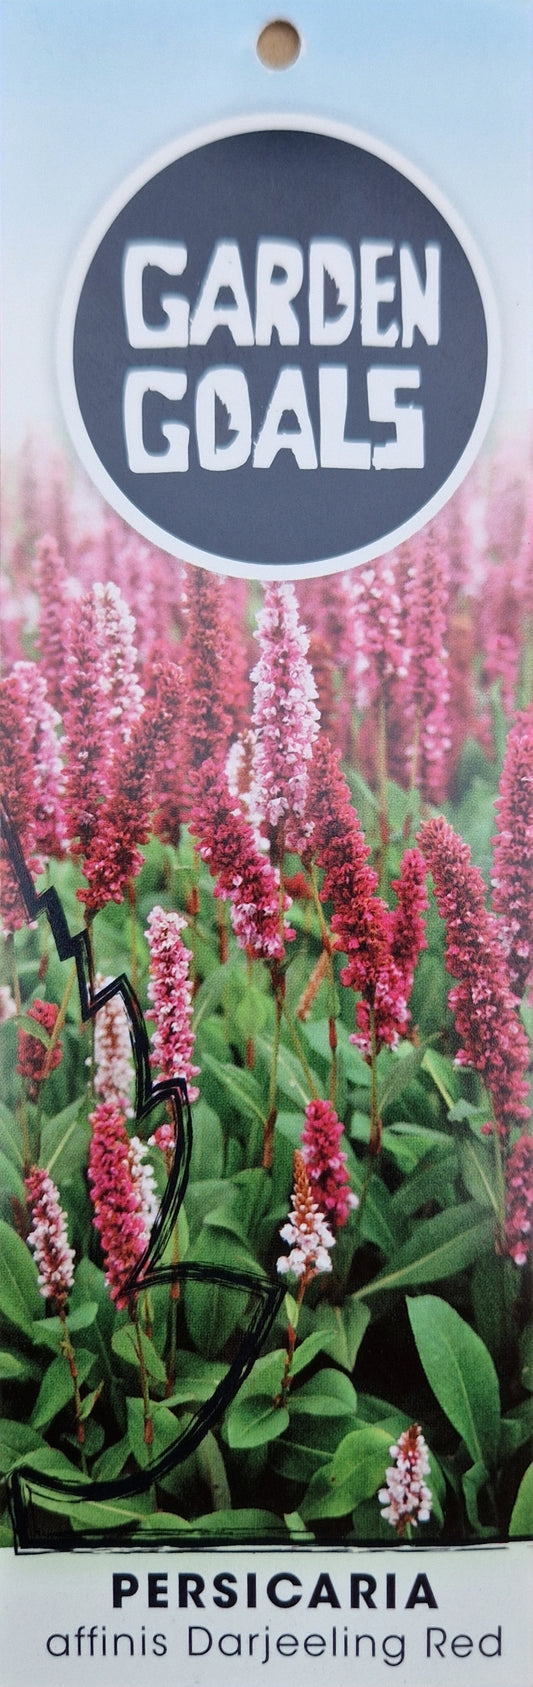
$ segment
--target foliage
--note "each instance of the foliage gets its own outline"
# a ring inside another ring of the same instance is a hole
[[[354,991],[340,979],[346,956],[331,949],[305,1017],[301,1000],[324,952],[324,925],[332,908],[296,891],[286,917],[295,931],[279,970],[240,946],[208,866],[193,849],[192,829],[183,821],[172,843],[158,836],[153,822],[131,893],[100,908],[91,926],[96,968],[102,976],[130,973],[145,1013],[150,1008],[147,918],[155,904],[182,913],[193,995],[194,1068],[200,1098],[193,1104],[193,1146],[188,1187],[164,1263],[185,1267],[178,1298],[158,1283],[119,1309],[108,1292],[87,1175],[90,1115],[96,1103],[93,1030],[79,1023],[79,1001],[53,948],[46,920],[17,929],[6,941],[2,982],[18,1008],[0,1027],[5,1094],[0,1110],[1,1222],[0,1311],[3,1385],[2,1478],[28,1463],[44,1476],[98,1483],[146,1472],[224,1380],[250,1320],[250,1297],[223,1280],[226,1269],[275,1280],[307,1106],[313,1097],[330,1097],[342,1122],[348,1182],[358,1201],[336,1233],[329,1271],[310,1276],[300,1299],[294,1278],[247,1378],[196,1449],[144,1492],[107,1502],[42,1499],[70,1533],[93,1526],[123,1541],[159,1528],[166,1537],[392,1542],[377,1505],[395,1441],[413,1422],[419,1424],[430,1450],[432,1517],[417,1530],[417,1539],[447,1543],[529,1534],[531,1498],[531,1370],[526,1347],[529,1275],[501,1251],[501,1161],[496,1140],[482,1129],[491,1115],[490,1099],[473,1067],[456,1065],[457,1039],[447,1000],[443,927],[431,902],[425,947],[416,967],[405,1036],[382,1048],[377,1059],[355,1042]],[[340,748],[388,909],[406,843],[413,840],[419,792],[373,769],[371,752],[356,757],[353,736]],[[65,1315],[76,1368],[77,1404],[60,1307],[44,1300],[29,1246],[24,1177],[29,1161],[47,1167],[58,1191],[77,1265]],[[489,876],[498,765],[470,736],[449,776],[443,807]],[[28,1014],[35,998],[62,1003],[61,1054],[32,1099],[16,1071],[18,1031],[36,1036],[46,1057],[51,1038]],[[60,851],[37,883],[56,886],[73,933],[82,924],[80,856]],[[148,1156],[161,1200],[169,1171],[163,1150],[151,1145]],[[206,1283],[185,1268],[202,1264],[219,1273]],[[177,613],[174,639],[183,654],[187,637]],[[285,859],[286,880],[303,869],[296,856]],[[127,1125],[146,1139],[155,1122]],[[25,657],[36,658],[31,630],[25,634]],[[330,648],[333,693],[342,681]],[[367,717],[362,707],[352,716],[361,734]]]

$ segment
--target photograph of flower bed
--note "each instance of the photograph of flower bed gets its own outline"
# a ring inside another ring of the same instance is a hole
[[[390,555],[329,578],[261,585],[188,567],[140,540],[58,461],[27,450],[8,476],[5,504],[4,643],[0,755],[2,799],[38,893],[55,886],[72,937],[84,929],[102,1007],[84,1024],[74,965],[59,959],[46,913],[29,921],[7,841],[2,854],[1,1149],[2,1545],[10,1544],[9,1478],[25,1465],[66,1485],[42,1500],[41,1522],[74,1544],[89,1522],[119,1540],[209,1540],[447,1544],[530,1535],[532,1494],[531,1239],[533,1160],[528,1073],[533,955],[533,566],[523,477],[501,459],[486,460],[433,523]],[[150,1480],[150,1469],[217,1391],[246,1335],[251,1296],[224,1279],[231,1270],[275,1287],[273,1318],[247,1374],[192,1451]],[[192,1111],[192,1152],[186,1188],[166,1243],[167,1280],[143,1287],[142,1265],[176,1154],[175,1118],[164,1085],[185,1078]],[[135,1063],[124,1001],[104,988],[125,973],[145,1015],[152,1073],[164,1096],[152,1120],[136,1115]],[[127,1499],[89,1496],[128,1476]],[[72,1507],[67,1483],[83,1480],[89,1499]]]

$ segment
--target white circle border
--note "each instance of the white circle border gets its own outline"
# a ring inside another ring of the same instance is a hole
[[[391,550],[425,526],[449,500],[462,483],[479,452],[494,412],[500,377],[501,337],[497,306],[488,270],[463,220],[431,181],[392,147],[347,124],[307,114],[267,112],[221,120],[199,128],[156,151],[122,181],[92,221],[78,249],[67,278],[59,316],[57,340],[57,374],[63,413],[73,445],[93,484],[116,513],[148,541],[181,560],[222,575],[261,580],[301,580],[349,570]],[[74,330],[80,295],[90,265],[108,229],[137,191],[170,164],[212,142],[237,135],[283,129],[316,134],[343,141],[377,157],[406,178],[433,204],[456,236],[468,260],[481,295],[487,331],[487,369],[483,395],[477,418],[464,450],[451,474],[429,501],[403,524],[374,542],[345,553],[316,560],[271,565],[232,559],[208,552],[179,539],[144,515],[122,492],[103,465],[85,427],[77,397],[73,361]]]

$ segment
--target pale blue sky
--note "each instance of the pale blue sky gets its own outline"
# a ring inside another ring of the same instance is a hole
[[[530,194],[530,0],[296,0],[279,10],[300,28],[305,48],[297,64],[281,74],[265,71],[254,52],[258,30],[277,11],[262,0],[2,0],[4,83],[3,291],[4,297],[4,423],[7,448],[20,441],[28,427],[46,426],[62,436],[54,368],[55,325],[68,266],[90,221],[121,181],[154,151],[201,124],[236,114],[274,109],[318,114],[351,124],[395,148],[433,180],[464,219],[489,268],[502,320],[504,367],[499,414],[508,420],[525,405],[526,330],[529,312],[528,233]]]

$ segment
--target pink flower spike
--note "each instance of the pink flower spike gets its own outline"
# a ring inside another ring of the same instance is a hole
[[[424,1480],[430,1469],[427,1444],[418,1424],[413,1424],[399,1436],[397,1444],[390,1447],[390,1454],[396,1462],[386,1470],[387,1485],[377,1493],[384,1520],[388,1521],[401,1539],[409,1524],[416,1527],[419,1522],[428,1521],[432,1511],[432,1495]]]
[[[393,915],[377,893],[377,874],[368,862],[370,852],[357,815],[352,806],[348,787],[338,765],[338,757],[325,737],[321,736],[315,747],[310,779],[308,814],[312,829],[308,852],[325,871],[320,900],[331,900],[333,908],[331,927],[338,940],[338,947],[347,955],[347,964],[341,972],[342,984],[362,994],[356,1010],[358,1030],[353,1039],[366,1055],[371,1045],[370,1012],[374,1014],[377,1045],[395,1046],[408,1023],[405,980],[392,952]]]
[[[455,1015],[457,1031],[463,1042],[456,1056],[457,1064],[469,1064],[477,1070],[491,1096],[498,1130],[503,1140],[507,1137],[511,1123],[528,1117],[526,1076],[529,1054],[527,1038],[518,1015],[516,997],[512,992],[497,917],[485,909],[485,885],[479,870],[472,864],[469,848],[442,816],[428,821],[421,829],[418,839],[433,877],[438,910],[447,925],[446,969],[458,981],[449,994],[449,1004]]]
[[[526,988],[533,989],[533,705],[528,710],[518,714],[508,737],[496,806],[497,812],[497,832],[493,839],[494,863],[492,908],[499,915],[511,986],[519,999]]]
[[[175,1146],[175,1133],[174,1126],[168,1122],[165,1122],[156,1129],[152,1136],[148,1140],[149,1147],[157,1147],[160,1151],[166,1155],[173,1154]]]
[[[122,1309],[128,1305],[128,1296],[124,1294],[124,1285],[144,1253],[149,1240],[150,1222],[147,1207],[147,1193],[139,1172],[139,1156],[127,1133],[124,1114],[113,1104],[101,1102],[89,1117],[92,1133],[89,1154],[88,1174],[94,1210],[94,1224],[99,1234],[105,1265],[105,1279],[117,1308]]]
[[[508,1156],[505,1171],[506,1193],[506,1217],[505,1238],[507,1252],[518,1266],[525,1265],[532,1245],[533,1195],[533,1136],[523,1134],[514,1144]]]
[[[133,1183],[140,1195],[142,1217],[145,1230],[149,1237],[159,1208],[153,1168],[147,1158],[150,1144],[142,1143],[138,1136],[133,1136],[130,1140],[131,1172]]]
[[[385,703],[391,702],[399,680],[405,680],[407,673],[407,657],[402,637],[401,620],[401,606],[395,578],[395,556],[388,554],[353,570],[348,577],[346,613],[353,636],[353,648],[351,660],[356,707],[365,707],[380,695]]]
[[[86,906],[86,916],[91,917],[109,901],[122,902],[129,881],[140,871],[143,861],[139,846],[148,842],[152,808],[155,804],[159,767],[180,714],[181,686],[179,670],[172,663],[158,664],[154,671],[155,694],[146,705],[145,713],[136,720],[129,741],[118,758],[108,781],[106,800],[99,813],[84,864],[84,872],[89,888],[76,893]]]
[[[407,579],[406,598],[407,605],[406,638],[409,662],[407,692],[409,700],[408,711],[412,726],[411,759],[416,765],[410,769],[423,797],[432,802],[442,802],[445,793],[447,758],[450,748],[448,654],[445,642],[447,609],[449,596],[447,555],[441,525],[435,522],[413,541],[412,560]]]
[[[120,995],[114,995],[108,999],[96,1014],[94,1024],[94,1086],[97,1099],[122,1109],[127,1117],[131,1117],[133,1113],[131,1098],[133,1079],[133,1065],[129,1026],[129,1021]],[[112,982],[111,977],[105,978],[98,973],[95,980],[95,986],[98,991]]]
[[[92,587],[102,651],[102,663],[107,695],[108,722],[120,743],[127,744],[130,740],[134,725],[142,712],[143,692],[136,676],[137,653],[134,641],[135,622],[118,587],[111,582],[104,586],[98,582]]]
[[[294,1188],[288,1221],[280,1230],[281,1239],[291,1244],[291,1252],[277,1259],[277,1270],[282,1276],[289,1272],[301,1279],[301,1291],[318,1274],[331,1271],[330,1251],[334,1245],[335,1239],[317,1203],[312,1200],[313,1193],[302,1154],[297,1150],[294,1155]]]
[[[18,1046],[18,1058],[16,1071],[25,1080],[29,1099],[33,1102],[38,1101],[39,1087],[43,1080],[48,1059],[48,1051],[41,1041],[26,1030],[19,1028],[17,1036]],[[51,1035],[54,1028],[59,1009],[56,1004],[36,998],[27,1010],[27,1017],[33,1020]],[[58,1040],[53,1049],[48,1071],[54,1070],[62,1060],[62,1043]]]
[[[350,1210],[360,1205],[358,1198],[350,1189],[346,1173],[347,1157],[339,1145],[344,1130],[330,1101],[317,1099],[309,1101],[305,1110],[305,1122],[302,1138],[302,1153],[312,1193],[315,1197],[329,1224],[335,1229],[341,1228],[347,1221]]]
[[[73,613],[69,631],[68,649],[62,686],[64,731],[64,746],[67,758],[65,802],[68,832],[73,853],[82,857],[89,849],[98,823],[100,808],[107,794],[111,756],[111,740],[108,716],[107,684],[103,663],[98,615],[92,591],[82,598]]]
[[[39,602],[39,620],[38,645],[41,656],[41,669],[47,683],[49,699],[54,708],[60,712],[62,707],[62,678],[65,666],[66,648],[66,628],[71,607],[69,599],[66,569],[55,538],[47,535],[39,541],[36,554],[36,574]]]
[[[420,851],[414,848],[405,851],[401,861],[399,878],[391,881],[398,902],[392,914],[391,928],[391,946],[392,956],[402,975],[406,996],[410,994],[415,968],[421,951],[426,947],[425,926],[423,916],[429,907],[426,886],[426,866]]]
[[[25,1180],[25,1189],[32,1216],[32,1225],[27,1238],[27,1243],[34,1255],[38,1270],[38,1282],[42,1298],[53,1300],[60,1309],[65,1305],[74,1280],[74,1252],[68,1243],[66,1218],[60,1204],[58,1190],[46,1170],[33,1165]]]
[[[208,863],[211,874],[216,878],[215,895],[230,900],[232,924],[239,946],[270,964],[284,958],[284,941],[280,933],[279,878],[277,871],[259,851],[252,827],[245,818],[239,805],[231,798],[225,773],[215,761],[206,761],[197,776],[190,824],[199,841],[197,846],[202,859]],[[291,928],[284,927],[284,940],[290,940],[295,935]],[[291,905],[285,895],[282,913]]]
[[[36,841],[39,852],[46,858],[51,856],[62,857],[66,849],[67,835],[64,807],[65,776],[56,729],[61,718],[48,700],[45,679],[33,663],[23,664],[27,668],[28,698],[28,714],[33,726],[34,775],[36,795],[35,811]]]
[[[0,684],[0,789],[12,823],[16,830],[30,870],[35,876],[42,871],[43,862],[36,854],[36,793],[33,733],[33,723],[28,711],[28,691],[25,672],[29,664],[19,662]],[[3,837],[1,844],[2,860],[1,914],[5,931],[12,932],[26,923],[26,911],[21,898],[17,879],[13,871]]]
[[[305,656],[310,642],[299,622],[296,595],[292,583],[276,583],[266,588],[263,608],[259,614],[257,636],[262,652],[251,677],[255,684],[253,719],[255,735],[252,794],[252,807],[258,810],[274,833],[282,825],[286,849],[299,852],[304,848],[311,829],[305,818],[312,746],[318,730],[319,714],[315,701],[317,693],[311,668]]]
[[[224,624],[221,582],[216,576],[193,566],[187,570],[186,581],[187,627],[183,650],[183,669],[186,695],[184,733],[192,792],[195,788],[194,772],[207,758],[224,759],[231,730],[231,718],[226,699],[228,684],[228,640]]]
[[[189,976],[190,953],[184,944],[180,935],[187,922],[178,912],[167,912],[158,904],[150,911],[146,933],[150,953],[150,976],[147,995],[153,1006],[147,1017],[155,1021],[156,1028],[152,1040],[151,1064],[159,1069],[162,1079],[181,1077],[188,1083],[190,1101],[197,1100],[199,1089],[189,1081],[199,1073],[199,1068],[192,1063],[194,1036],[191,1027],[191,1011],[192,983]],[[161,1146],[157,1132],[157,1145]]]

